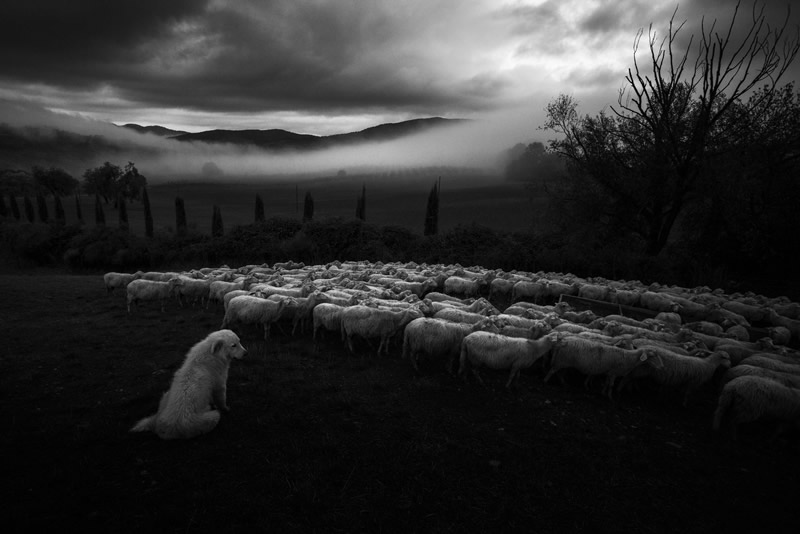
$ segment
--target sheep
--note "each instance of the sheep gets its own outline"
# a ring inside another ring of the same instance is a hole
[[[228,291],[247,289],[256,281],[255,277],[247,276],[233,282],[218,280],[213,281],[210,285],[208,299],[206,303],[206,308],[208,308],[212,302],[222,303],[225,295]]]
[[[671,299],[666,293],[658,293],[651,291],[643,291],[640,295],[640,300],[641,306],[650,310],[658,312],[679,312],[681,308],[680,304]]]
[[[435,318],[444,319],[449,321],[475,324],[484,320],[486,316],[481,314],[464,311],[456,308],[450,309],[443,309],[437,312],[432,316]]]
[[[774,309],[770,308],[768,312],[768,318],[773,326],[780,326],[789,330],[791,334],[791,339],[795,341],[800,340],[800,320],[791,319],[778,314]]]
[[[320,291],[315,291],[304,298],[299,298],[295,299],[298,305],[296,310],[294,311],[292,335],[294,335],[299,323],[301,332],[305,329],[305,325],[307,320],[312,317],[313,309],[319,304],[328,302],[328,298],[326,294]]]
[[[251,295],[241,295],[231,299],[229,303],[223,319],[221,329],[224,329],[231,325],[236,323],[245,324],[257,324],[262,325],[266,341],[269,337],[272,323],[276,322],[280,317],[286,303],[282,301],[277,302]]]
[[[235,290],[227,292],[223,297],[223,304],[224,312],[227,312],[229,305],[230,300],[238,296],[245,295],[249,295],[254,296],[249,290],[238,289],[240,290]]]
[[[729,311],[733,312],[749,321],[751,324],[763,321],[767,318],[768,312],[760,306],[755,306],[736,300],[730,300],[722,303],[721,307]]]
[[[727,309],[721,307],[721,305],[713,305],[712,309],[707,313],[705,318],[706,320],[720,324],[726,327],[734,325],[738,325],[748,327],[752,325],[750,323],[745,317]]]
[[[471,304],[473,301],[473,299],[462,299],[455,296],[449,295],[443,293],[437,292],[431,292],[426,294],[426,298],[433,302],[452,302],[458,304]]]
[[[679,313],[671,312],[660,312],[656,315],[655,320],[665,324],[673,331],[679,329],[682,323],[682,319]]]
[[[603,318],[606,322],[614,321],[620,324],[637,327],[644,329],[652,329],[649,323],[644,322],[633,318],[622,315],[612,314],[613,315],[608,315]],[[595,328],[591,323],[589,326]]]
[[[132,281],[140,278],[143,273],[140,270],[132,274],[127,273],[109,272],[104,274],[103,279],[108,294],[110,294],[117,288],[126,288],[128,284]]]
[[[548,382],[550,378],[564,368],[573,368],[586,375],[586,386],[592,376],[605,374],[607,378],[603,393],[611,399],[615,378],[626,375],[639,365],[664,366],[660,359],[651,348],[626,349],[568,335],[558,340],[553,350],[551,361],[551,367],[544,380]]]
[[[444,280],[444,292],[449,295],[463,295],[467,297],[478,297],[483,287],[488,285],[485,279],[475,279],[477,280],[456,276],[451,276]]]
[[[722,326],[716,323],[708,321],[696,321],[685,324],[685,326],[696,332],[699,332],[704,334],[718,337],[722,336],[725,330]]]
[[[727,417],[729,421],[733,440],[737,440],[738,424],[756,421],[765,418],[782,422],[796,424],[800,423],[800,390],[783,385],[772,379],[759,376],[742,376],[729,381],[722,389],[714,415],[712,427],[715,431],[719,431],[723,418]]]
[[[257,284],[250,287],[250,290],[259,293],[265,298],[275,295],[298,298],[303,298],[308,296],[314,289],[313,284],[308,283],[299,287],[295,286],[276,286],[268,284]]]
[[[379,356],[382,349],[387,355],[390,338],[412,320],[422,316],[421,312],[412,308],[401,311],[395,311],[369,307],[361,305],[356,305],[342,310],[341,317],[341,331],[351,353],[355,353],[353,342],[353,336],[357,335],[366,339],[380,337],[380,342],[377,352]]]
[[[523,280],[515,283],[512,289],[512,302],[517,302],[523,299],[531,299],[535,303],[537,303],[545,297],[546,282],[542,280],[532,281],[527,281]]]
[[[487,318],[480,322],[473,325],[448,321],[440,319],[422,317],[413,320],[406,325],[404,332],[402,358],[410,359],[414,370],[418,372],[418,358],[421,353],[429,357],[445,357],[447,371],[452,374],[455,361],[459,354],[463,338],[469,333],[480,330],[498,331],[495,320]]]
[[[528,368],[551,351],[556,338],[556,334],[549,334],[541,339],[535,340],[508,337],[488,332],[473,332],[466,336],[461,343],[459,375],[464,375],[467,367],[471,367],[472,373],[482,385],[483,382],[478,371],[479,367],[483,366],[499,370],[509,369],[510,371],[505,387],[509,388],[514,379],[519,375],[521,369]]]
[[[632,379],[648,377],[658,384],[664,386],[683,389],[683,406],[687,408],[690,394],[712,379],[719,368],[729,369],[731,365],[730,355],[723,351],[717,351],[705,358],[683,355],[667,348],[647,345],[647,347],[660,357],[663,364],[661,367],[639,367],[635,369],[624,378],[620,387]]]
[[[769,336],[775,344],[780,345],[788,345],[791,339],[791,332],[788,328],[781,326],[774,326],[772,327],[768,327],[767,330]]]
[[[430,279],[427,279],[423,282],[418,282],[406,281],[400,280],[393,283],[392,287],[400,292],[407,290],[411,291],[416,296],[421,298],[426,293],[437,287],[436,282]]]
[[[725,335],[730,337],[739,341],[750,342],[750,335],[748,329],[740,325],[734,325],[729,328],[725,331]]]
[[[332,303],[320,303],[314,307],[312,311],[313,323],[313,339],[316,340],[317,336],[317,331],[323,328],[329,331],[341,332],[341,313],[346,307]]]
[[[578,291],[578,297],[600,301],[611,301],[611,297],[616,291],[609,287],[596,284],[582,284]]]
[[[617,289],[615,293],[612,296],[611,302],[617,304],[630,307],[639,307],[640,301],[640,291],[624,289]]]
[[[563,295],[577,295],[579,285],[576,283],[569,284],[555,280],[548,280],[545,286],[544,294],[544,298],[552,301],[556,301]]]
[[[130,314],[132,303],[138,305],[139,301],[149,301],[156,300],[160,301],[161,310],[163,313],[166,300],[174,296],[177,288],[184,283],[180,278],[173,278],[166,282],[163,282],[139,279],[131,281],[127,286],[127,310]]]
[[[788,363],[760,354],[755,354],[743,359],[740,363],[740,365],[750,365],[772,370],[796,375],[800,375],[800,366],[796,363]]]
[[[791,374],[751,365],[741,364],[730,368],[723,377],[722,382],[723,386],[732,380],[741,376],[759,376],[777,381],[783,385],[797,389],[800,389],[800,375]]]
[[[182,275],[180,278],[183,282],[177,291],[179,306],[183,306],[183,297],[192,303],[200,301],[201,306],[209,296],[210,286],[212,282],[211,280],[190,278]]]

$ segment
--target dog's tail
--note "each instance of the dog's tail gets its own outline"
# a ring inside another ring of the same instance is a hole
[[[135,425],[130,429],[130,432],[138,432],[155,431],[155,422],[157,416],[153,415],[142,419]]]

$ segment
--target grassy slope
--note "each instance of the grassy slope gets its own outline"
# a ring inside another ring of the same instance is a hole
[[[231,411],[208,436],[185,442],[162,442],[152,435],[132,435],[126,431],[139,418],[152,413],[187,349],[220,324],[220,312],[170,306],[164,315],[151,305],[128,317],[122,295],[106,296],[100,276],[0,275],[0,313],[4,342],[0,351],[0,398],[4,524],[26,531],[49,527],[114,531],[235,531],[258,526],[276,531],[535,531],[704,532],[724,529],[790,532],[800,518],[795,498],[799,471],[796,447],[786,443],[768,444],[753,437],[738,446],[712,436],[709,425],[714,399],[708,391],[687,411],[676,402],[649,395],[632,396],[612,404],[575,384],[545,385],[536,371],[523,374],[520,386],[507,393],[503,374],[485,374],[489,388],[464,384],[429,364],[417,378],[395,348],[389,358],[364,359],[347,355],[333,336],[315,350],[308,334],[294,339],[278,332],[266,347],[253,330],[242,333],[251,355],[232,367],[228,385]]]

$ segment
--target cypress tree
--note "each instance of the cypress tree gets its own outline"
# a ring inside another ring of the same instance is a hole
[[[10,202],[11,212],[14,218],[19,221],[21,217],[19,206],[16,199],[15,195],[10,195]]]
[[[184,202],[182,198],[177,195],[175,199],[176,221],[176,231],[178,235],[185,235],[187,232],[187,223]]]
[[[76,213],[79,224],[83,224],[82,210],[79,196],[76,192],[75,196],[76,208]]]
[[[24,205],[25,209],[26,217],[31,224],[35,221],[35,215],[33,203],[26,193],[24,196]]]
[[[1,193],[0,194],[0,217],[6,217],[8,214],[8,209],[5,202],[5,195]]]
[[[62,225],[66,224],[66,218],[63,206],[59,195],[55,195],[54,199],[55,219],[58,224]]]
[[[37,193],[36,197],[39,219],[41,222],[46,223],[49,219],[49,215],[46,200],[43,194]]]
[[[313,219],[314,209],[314,203],[313,198],[310,192],[307,192],[305,196],[304,203],[303,222],[309,221]]]
[[[224,233],[220,207],[216,205],[213,206],[212,221],[212,228],[211,232],[213,237],[222,237]]]
[[[430,193],[428,199],[425,218],[424,235],[436,235],[438,231],[439,195],[438,184],[435,184]]]
[[[255,201],[255,215],[254,219],[256,223],[264,222],[265,218],[264,205],[260,195],[256,194]]]
[[[95,196],[95,216],[96,226],[105,226],[105,218],[102,204],[100,200],[100,197],[97,193]]]
[[[362,191],[361,196],[358,197],[357,201],[356,214],[356,218],[365,221],[365,183],[362,186]]]
[[[149,197],[146,187],[142,188],[142,201],[144,209],[145,229],[145,234],[147,238],[152,238],[154,234],[153,221],[152,213],[150,204]]]
[[[129,224],[127,212],[126,202],[124,196],[120,194],[118,197],[117,202],[119,210],[119,228],[127,233],[129,230]]]

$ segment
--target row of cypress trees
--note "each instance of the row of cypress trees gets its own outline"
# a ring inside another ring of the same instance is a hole
[[[439,193],[440,180],[434,185],[428,197],[424,228],[424,236],[438,234]],[[185,235],[188,229],[184,200],[179,196],[175,196],[176,230],[179,235]],[[147,188],[142,189],[142,200],[145,223],[145,235],[150,238],[154,235],[153,218]],[[0,217],[7,217],[9,214],[17,220],[21,220],[21,212],[15,196],[9,195],[10,207],[6,205],[4,196],[0,194]],[[117,200],[119,229],[129,232],[129,223],[125,198],[120,195]],[[218,205],[213,205],[212,218],[212,237],[220,237],[225,233],[220,209]],[[366,187],[364,183],[361,193],[357,198],[356,218],[362,221],[366,220]],[[313,220],[314,208],[314,201],[310,192],[306,192],[304,201],[303,222]],[[49,215],[46,201],[43,195],[37,194],[36,198],[40,222],[49,222]],[[106,220],[100,196],[95,194],[95,222],[97,226],[105,226]],[[260,196],[256,193],[254,219],[256,223],[265,221],[264,203]],[[23,200],[25,215],[29,222],[35,222],[35,210],[29,195],[24,195]],[[55,222],[65,223],[64,209],[59,196],[55,196]],[[83,218],[79,197],[75,195],[77,219],[83,224]]]

